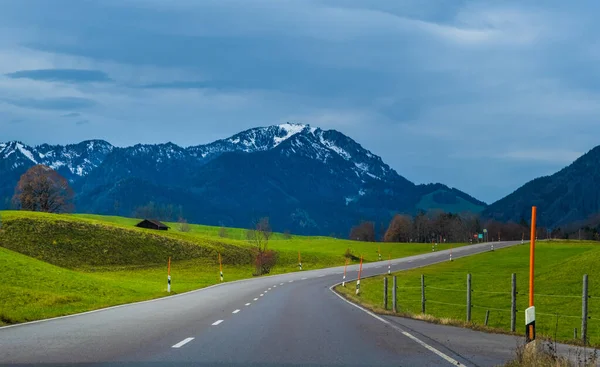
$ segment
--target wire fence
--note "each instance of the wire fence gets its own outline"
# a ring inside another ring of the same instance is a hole
[[[389,309],[388,305],[396,305],[396,312],[406,312],[415,314],[424,313],[440,318],[457,319],[476,324],[483,323],[488,326],[504,329],[525,334],[525,310],[529,305],[529,292],[517,292],[517,283],[515,273],[511,278],[503,279],[487,276],[474,287],[471,286],[471,279],[475,282],[477,278],[454,272],[449,278],[441,274],[422,276],[421,280],[415,277],[408,279],[402,279],[395,289],[385,287],[384,305]],[[600,302],[595,302],[598,296],[588,294],[586,275],[583,285],[570,287],[570,291],[563,294],[551,294],[555,292],[534,293],[536,309],[536,328],[539,334],[566,339],[580,338],[584,343],[600,343]],[[459,277],[466,280],[466,287],[456,287]],[[489,279],[496,279],[493,283]],[[396,302],[392,302],[395,296]]]

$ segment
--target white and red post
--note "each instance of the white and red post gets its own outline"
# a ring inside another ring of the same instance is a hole
[[[170,293],[171,291],[171,277],[170,273],[171,267],[171,257],[169,257],[168,260],[168,275],[167,279],[168,281],[167,288],[167,292]]]
[[[361,254],[360,264],[357,281],[356,286],[356,295],[359,295],[360,291],[360,280],[362,271],[362,267],[363,259]]]
[[[218,255],[219,260],[220,272],[220,281],[223,282],[224,280],[222,264],[222,258],[220,252]]]
[[[343,277],[342,286],[345,287],[346,273],[346,271],[348,263],[348,258],[346,258],[345,262],[344,273]]]

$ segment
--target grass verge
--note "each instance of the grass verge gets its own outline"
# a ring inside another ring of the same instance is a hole
[[[412,270],[395,273],[398,283],[398,299],[399,311],[405,316],[424,319],[430,321],[498,332],[510,333],[511,273],[517,273],[517,333],[524,334],[524,311],[528,305],[528,285],[529,247],[525,245],[511,247]],[[596,242],[562,242],[538,243],[536,249],[536,271],[535,286],[536,322],[538,335],[573,344],[580,343],[573,336],[574,328],[581,329],[582,279],[584,273],[590,276],[588,335],[589,342],[595,346],[600,345],[600,247]],[[361,294],[356,297],[354,283],[349,283],[346,288],[339,286],[335,290],[347,298],[376,312],[391,313],[391,294],[392,282],[389,278],[388,310],[383,310],[383,276],[361,280]],[[466,322],[466,278],[468,273],[472,273],[472,322]],[[425,277],[426,315],[421,314],[421,295],[420,278],[422,273]],[[488,327],[483,326],[488,309],[490,313]]]

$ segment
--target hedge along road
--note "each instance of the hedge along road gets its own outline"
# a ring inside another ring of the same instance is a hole
[[[504,335],[489,335],[473,331],[407,320],[411,325],[401,325],[396,321],[370,314],[347,302],[330,290],[331,285],[341,282],[344,266],[230,282],[188,293],[81,314],[0,328],[0,365],[29,364],[61,365],[74,363],[112,366],[169,365],[189,364],[204,366],[219,364],[233,366],[296,365],[300,364],[365,366],[384,365],[491,365],[505,362],[513,357],[518,338]],[[449,259],[449,250],[391,260],[393,271],[423,266]],[[490,250],[490,243],[454,248],[453,259]],[[363,277],[387,273],[388,260],[363,265]],[[356,278],[358,265],[348,266],[348,279]],[[510,246],[520,242],[495,242],[495,248]],[[456,342],[464,338],[468,343]]]

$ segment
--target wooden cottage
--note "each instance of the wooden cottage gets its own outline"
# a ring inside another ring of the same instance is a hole
[[[151,229],[156,230],[168,230],[169,228],[168,226],[164,224],[157,220],[145,219],[144,220],[137,224],[136,223],[136,227]]]

